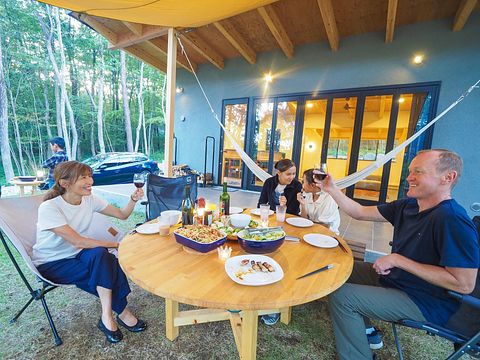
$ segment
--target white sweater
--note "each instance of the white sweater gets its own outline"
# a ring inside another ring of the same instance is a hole
[[[321,191],[318,198],[314,203],[313,198],[313,193],[305,193],[306,197],[305,198],[306,205],[301,205],[301,209],[306,209],[308,219],[312,220],[313,222],[320,223],[327,225],[329,229],[339,235],[340,216],[337,203],[334,200],[328,193]]]

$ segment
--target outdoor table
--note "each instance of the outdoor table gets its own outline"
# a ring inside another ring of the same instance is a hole
[[[344,284],[350,275],[353,267],[353,256],[345,241],[337,236],[349,253],[344,252],[340,247],[325,249],[312,246],[303,241],[297,242],[286,241],[277,251],[266,255],[278,262],[284,271],[284,278],[278,282],[263,286],[247,286],[238,284],[230,279],[224,269],[224,263],[217,257],[217,250],[203,255],[186,249],[175,241],[173,233],[167,236],[133,234],[126,235],[119,247],[119,262],[126,275],[142,288],[165,299],[166,333],[167,338],[172,341],[179,335],[179,327],[187,325],[226,320],[230,321],[236,345],[241,359],[256,359],[258,315],[280,312],[282,323],[289,324],[291,316],[291,306],[307,303],[326,296]],[[303,238],[304,234],[311,233],[332,234],[328,229],[318,224],[305,228],[294,227],[286,223],[276,223],[274,214],[270,219],[270,226],[282,225],[287,235]],[[299,276],[328,264],[333,264],[333,269],[297,280]],[[246,254],[236,242],[227,241],[226,245],[233,247],[232,256]],[[179,311],[179,302],[204,308],[199,310]]]
[[[44,181],[37,181],[39,180],[31,181],[22,181],[17,177],[15,177],[10,180],[10,183],[19,187],[20,196],[24,196],[25,192],[24,188],[27,187],[31,187],[31,193],[32,195],[36,193],[37,191],[38,186],[44,183]]]

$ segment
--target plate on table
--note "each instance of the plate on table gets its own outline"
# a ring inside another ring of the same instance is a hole
[[[304,241],[311,245],[322,248],[333,248],[337,246],[338,246],[338,241],[332,237],[327,235],[319,234],[311,233],[313,234],[307,234],[303,236]]]
[[[287,218],[286,221],[289,224],[293,226],[300,227],[308,227],[313,226],[314,223],[311,220],[299,217],[290,217],[292,218]]]
[[[243,212],[244,210],[243,208],[237,207],[230,207],[229,209],[229,213],[232,214],[239,214]]]
[[[141,225],[136,228],[137,233],[142,234],[147,234],[145,235],[154,234],[158,234],[159,230],[159,224],[157,223],[146,223]]]
[[[225,264],[225,270],[228,276],[235,282],[242,285],[253,286],[259,286],[271,284],[279,281],[285,276],[282,268],[276,261],[269,257],[264,255],[242,255],[240,256],[236,256],[228,259]],[[269,264],[270,271],[259,271],[253,270],[251,263],[252,260],[256,262],[265,263]],[[249,260],[248,264],[242,266],[242,261]]]
[[[256,209],[251,209],[250,212],[252,215],[260,216],[260,209],[258,208],[254,208]],[[269,212],[269,216],[274,214],[274,211],[270,209]]]

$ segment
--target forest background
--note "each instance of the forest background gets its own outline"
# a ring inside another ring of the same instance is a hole
[[[2,159],[0,167],[0,184],[4,185],[12,176],[35,174],[43,161],[51,155],[48,140],[55,136],[63,136],[67,143],[67,153],[70,159],[83,160],[96,154],[113,151],[141,151],[158,161],[163,161],[165,97],[165,78],[164,74],[119,50],[109,50],[107,41],[87,26],[70,17],[67,12],[30,0],[0,0],[0,144]]]

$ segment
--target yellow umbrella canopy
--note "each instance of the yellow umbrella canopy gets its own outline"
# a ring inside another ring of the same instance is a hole
[[[197,27],[227,18],[274,2],[278,0],[80,0],[38,0],[44,3],[81,13],[102,17],[137,23],[170,27]]]

